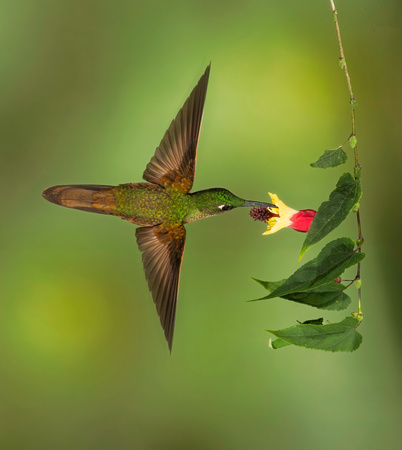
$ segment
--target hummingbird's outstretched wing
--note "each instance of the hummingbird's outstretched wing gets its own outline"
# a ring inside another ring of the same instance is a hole
[[[180,225],[171,229],[162,224],[154,227],[141,227],[136,229],[136,236],[138,247],[142,253],[142,257],[146,278],[156,306],[157,310],[170,350],[172,349],[173,338],[180,271],[184,251],[186,234],[184,226]]]
[[[209,64],[204,73],[183,106],[180,110],[168,129],[154,155],[148,164],[144,172],[143,177],[146,181],[166,187],[173,185],[183,193],[188,193],[192,187],[195,173],[197,150],[209,75],[210,69]]]

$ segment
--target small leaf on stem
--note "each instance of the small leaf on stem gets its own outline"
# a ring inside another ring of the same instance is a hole
[[[310,164],[311,167],[318,168],[329,168],[336,167],[340,165],[345,163],[347,159],[347,155],[342,148],[339,148],[335,150],[325,150],[324,154],[320,156],[316,162]]]
[[[353,150],[356,147],[357,143],[357,139],[356,135],[354,135],[350,137],[349,142],[349,143]]]

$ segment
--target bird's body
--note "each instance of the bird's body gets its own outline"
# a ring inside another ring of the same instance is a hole
[[[103,214],[115,215],[134,224],[142,226],[154,226],[163,223],[168,226],[180,225],[222,213],[233,207],[244,205],[244,200],[235,196],[225,189],[221,188],[209,189],[187,194],[183,193],[174,186],[165,188],[151,183],[129,183],[117,186],[75,185],[54,186],[51,193],[46,191],[47,199],[55,203],[72,208]],[[228,206],[222,210],[218,206]]]
[[[143,176],[147,183],[132,183],[115,186],[91,185],[71,185],[55,186],[47,189],[42,193],[46,199],[56,204],[76,209],[103,214],[114,215],[140,226],[136,231],[137,244],[142,253],[145,273],[170,349],[172,345],[180,270],[186,237],[184,224],[222,213],[239,206],[275,206],[267,203],[250,202],[240,198],[223,188],[216,188],[190,193],[195,174],[196,154],[209,74],[209,65],[199,82],[170,126],[151,160],[147,166]]]

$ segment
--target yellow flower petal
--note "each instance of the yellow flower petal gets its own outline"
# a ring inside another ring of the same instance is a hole
[[[292,224],[290,219],[294,214],[298,213],[298,211],[288,207],[280,200],[276,194],[268,193],[271,198],[271,202],[278,208],[268,208],[269,211],[275,214],[279,214],[279,217],[272,217],[268,220],[268,224],[267,231],[262,234],[264,235],[272,234],[283,228],[288,227]]]

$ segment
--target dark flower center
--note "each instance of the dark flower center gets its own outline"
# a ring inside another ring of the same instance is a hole
[[[264,207],[255,207],[250,210],[250,216],[256,221],[258,221],[267,222],[270,218],[275,217],[280,217],[279,214],[276,214],[269,211],[268,208]]]

